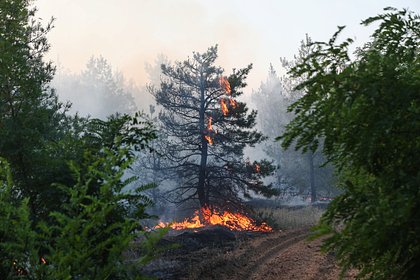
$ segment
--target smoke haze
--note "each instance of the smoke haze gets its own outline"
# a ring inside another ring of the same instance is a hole
[[[144,65],[153,62],[159,54],[164,54],[171,60],[182,60],[195,51],[202,52],[214,44],[219,44],[219,64],[229,71],[233,68],[241,68],[253,62],[254,66],[248,79],[249,89],[257,89],[261,81],[265,79],[268,67],[271,62],[276,69],[280,64],[279,57],[291,58],[307,32],[315,40],[326,40],[335,32],[338,25],[347,25],[347,30],[343,35],[353,37],[358,33],[357,41],[362,42],[367,39],[368,30],[361,28],[358,24],[362,19],[380,13],[385,6],[409,8],[415,11],[420,9],[420,2],[415,0],[357,1],[276,1],[272,0],[260,1],[222,1],[180,0],[176,1],[158,0],[126,0],[122,1],[106,0],[38,0],[33,2],[39,9],[38,16],[46,20],[52,17],[56,17],[55,28],[48,36],[52,48],[49,54],[49,58],[76,73],[82,71],[90,57],[101,55],[117,70],[122,72],[127,80],[132,80],[142,87],[149,81]]]

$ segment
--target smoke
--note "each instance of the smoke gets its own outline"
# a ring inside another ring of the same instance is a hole
[[[53,81],[52,85],[56,90],[59,97],[62,101],[70,101],[72,105],[70,113],[77,113],[82,116],[89,116],[104,119],[111,114],[120,113],[126,113],[131,114],[138,110],[147,111],[152,101],[152,97],[146,93],[146,89],[137,85],[131,81],[127,81],[123,74],[112,67],[106,59],[101,56],[97,57],[92,56],[87,63],[85,69],[78,73],[74,73],[64,68],[59,65],[57,72]]]
[[[283,203],[288,203],[292,205],[305,203],[306,197],[310,192],[310,163],[308,154],[304,154],[300,151],[295,151],[294,146],[284,151],[280,143],[274,140],[284,132],[286,126],[294,117],[293,113],[288,112],[287,108],[295,101],[303,95],[303,92],[292,90],[297,82],[284,75],[279,76],[273,66],[270,65],[267,78],[261,84],[258,90],[252,93],[251,99],[258,112],[258,127],[268,138],[264,143],[252,150],[248,150],[248,155],[268,157],[272,159],[278,167],[275,173],[273,183],[281,190]],[[315,170],[315,184],[319,194],[327,196],[332,196],[338,192],[333,186],[334,179],[333,174],[333,167],[329,165],[324,167],[322,166],[325,161],[322,151],[318,150],[313,155],[313,163]],[[285,63],[282,62],[284,68]]]

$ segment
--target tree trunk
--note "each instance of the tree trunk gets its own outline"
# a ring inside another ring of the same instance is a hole
[[[199,121],[201,140],[201,153],[200,157],[201,157],[199,169],[199,179],[197,188],[197,192],[199,201],[201,207],[208,205],[208,197],[206,196],[205,185],[206,168],[207,162],[208,144],[206,139],[204,138],[205,134],[205,97],[204,78],[202,73],[200,79],[200,102]]]
[[[200,207],[206,206],[208,203],[208,199],[206,195],[205,188],[206,165],[207,163],[207,143],[205,139],[202,143],[201,158],[199,170],[199,179],[197,188],[197,192],[200,205]]]
[[[309,163],[310,173],[310,180],[311,198],[311,203],[317,202],[316,201],[317,197],[316,196],[316,192],[317,192],[315,183],[314,168],[313,157],[314,159],[314,153],[311,151],[309,151],[308,154]]]

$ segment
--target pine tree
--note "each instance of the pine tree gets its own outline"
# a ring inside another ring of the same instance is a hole
[[[174,65],[162,65],[163,78],[160,87],[150,89],[157,102],[163,109],[159,116],[167,141],[163,153],[170,164],[170,168],[178,178],[178,185],[172,192],[176,197],[175,201],[180,203],[191,200],[198,200],[200,206],[223,206],[230,205],[240,206],[243,197],[250,197],[251,192],[268,196],[276,193],[272,187],[263,183],[262,179],[273,172],[274,168],[270,162],[266,160],[252,162],[244,157],[244,147],[251,147],[264,140],[264,136],[254,129],[257,114],[255,110],[249,111],[245,103],[240,102],[237,98],[243,94],[242,90],[246,85],[245,80],[252,66],[237,70],[227,77],[223,75],[223,69],[214,65],[217,57],[217,46],[209,48],[204,54],[193,53],[193,57],[183,62],[178,62]]]

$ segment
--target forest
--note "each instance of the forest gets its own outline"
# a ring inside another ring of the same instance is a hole
[[[362,27],[373,27],[369,42],[353,50],[353,38],[342,39],[342,25],[326,43],[306,35],[292,59],[280,58],[285,75],[269,65],[266,78],[248,99],[245,92],[253,64],[227,71],[218,64],[220,46],[216,43],[205,50],[191,50],[191,56],[173,62],[163,55],[147,66],[151,81],[146,87],[131,83],[102,56],[91,56],[81,73],[68,71],[45,58],[51,47],[47,37],[54,28],[54,20],[40,20],[36,6],[28,0],[1,0],[0,5],[0,279],[400,279],[417,279],[420,270],[420,15],[407,9],[386,8],[361,22]]]

